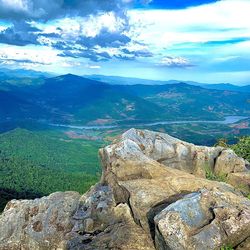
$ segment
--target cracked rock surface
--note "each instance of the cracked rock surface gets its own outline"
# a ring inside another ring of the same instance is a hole
[[[250,200],[243,196],[249,189],[249,176],[248,163],[233,152],[220,147],[207,147],[197,146],[177,139],[165,134],[144,130],[130,129],[112,144],[100,150],[103,171],[101,181],[82,196],[75,192],[55,193],[43,198],[32,200],[10,201],[0,217],[0,250],[27,249],[124,249],[134,250],[138,249],[168,249],[173,250],[192,249],[219,249],[224,246],[230,246],[236,249],[249,250],[250,228]],[[206,179],[206,172],[208,168],[214,175],[223,175],[229,183],[213,181]]]

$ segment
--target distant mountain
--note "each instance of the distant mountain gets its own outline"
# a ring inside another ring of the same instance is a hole
[[[205,119],[213,120],[221,118],[227,115],[241,115],[250,116],[250,110],[249,105],[250,94],[236,91],[207,89],[203,87],[190,85],[185,83],[176,83],[157,85],[135,84],[137,85],[114,85],[70,74],[46,79],[38,84],[24,84],[9,88],[0,88],[1,92],[1,107],[0,112],[2,119],[8,117],[8,119],[43,119],[49,122],[59,123],[80,124],[96,124],[100,125],[116,123],[130,123],[165,120],[201,119]]]
[[[26,85],[34,86],[39,85],[43,83],[44,79],[51,77],[52,77],[52,75],[47,73],[29,70],[25,70],[21,69],[17,70],[11,70],[3,68],[0,68],[0,90],[4,90],[13,89],[16,87],[23,86],[28,86]]]
[[[203,84],[199,85],[201,86],[208,89],[213,89],[220,90],[231,91],[246,92],[250,92],[250,85],[243,86],[239,86],[227,83],[223,84]]]
[[[27,77],[31,78],[50,77],[54,76],[54,74],[45,72],[36,71],[32,70],[20,69],[14,69],[0,68],[0,80],[2,80],[8,78],[12,78],[16,77],[20,78]]]
[[[111,76],[99,75],[87,75],[83,77],[103,82],[114,85],[134,85],[138,84],[149,85],[162,85],[169,84],[178,83],[181,81],[173,80],[166,81],[154,80],[144,79],[128,77]]]
[[[25,86],[17,88],[13,90],[3,91],[7,96],[11,94],[14,96],[19,96],[22,100],[32,104],[40,108],[40,114],[41,119],[47,119],[54,122],[75,123],[79,123],[96,122],[101,123],[128,120],[153,120],[159,118],[163,118],[164,110],[157,105],[135,95],[132,95],[121,86],[115,86],[81,77],[69,74],[67,75],[46,79],[42,85],[38,85],[34,88],[33,86]],[[37,117],[37,112],[33,112],[33,107],[28,117]],[[18,107],[22,107],[22,105],[17,105]]]
[[[208,89],[183,83],[179,83],[177,84],[155,85],[147,86],[149,85],[141,85],[127,86],[127,89],[138,96],[156,104],[164,108],[165,112],[167,112],[170,117],[177,119],[181,117],[191,119],[198,116],[201,119],[214,119],[225,116],[227,114],[243,114],[250,115],[250,104],[249,102],[250,94],[231,91]]]
[[[210,84],[194,82],[195,81],[190,81],[170,80],[166,81],[154,80],[142,79],[138,78],[124,77],[114,76],[94,75],[89,75],[91,76],[86,76],[87,78],[96,80],[104,82],[115,85],[135,85],[139,84],[146,85],[162,85],[171,84],[184,83],[195,86],[199,86],[207,89],[224,90],[233,91],[246,92],[250,92],[250,85],[243,86],[239,86],[227,83]]]

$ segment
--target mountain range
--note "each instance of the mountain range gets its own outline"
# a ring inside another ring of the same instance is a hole
[[[0,121],[13,120],[43,120],[55,123],[80,124],[98,124],[98,125],[124,123],[129,124],[149,121],[170,120],[179,120],[188,119],[193,120],[202,119],[217,120],[229,115],[239,115],[250,116],[249,100],[250,100],[249,86],[239,87],[232,89],[234,85],[216,85],[216,89],[204,86],[197,86],[182,82],[174,81],[159,85],[155,84],[151,81],[143,84],[144,80],[138,80],[136,84],[114,84],[79,76],[69,74],[55,77],[37,76],[32,78],[27,76],[23,77],[9,76],[0,78]],[[130,77],[127,81],[131,81]],[[117,78],[117,83],[120,83]]]
[[[186,83],[190,85],[199,86],[208,89],[225,90],[243,92],[250,92],[250,85],[244,85],[240,86],[228,83],[218,83],[214,84],[200,83],[192,81],[188,81],[170,80],[166,81],[158,80],[152,80],[136,78],[128,77],[113,76],[95,75],[86,75],[88,76],[83,76],[94,80],[105,82],[110,84],[119,85],[135,85],[139,84],[146,85],[157,85],[176,84],[182,82]]]

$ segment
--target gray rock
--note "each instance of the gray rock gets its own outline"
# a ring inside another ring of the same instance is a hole
[[[75,192],[67,192],[63,193],[59,192],[40,199],[30,200],[14,200],[9,202],[0,218],[0,249],[51,249],[56,246],[62,249],[66,242],[66,234],[72,230],[73,226],[71,219],[71,217],[78,207],[80,195]]]
[[[238,205],[234,202],[233,197],[219,192],[215,190],[208,191],[203,189],[200,193],[195,193],[185,196],[180,200],[170,205],[159,213],[155,218],[156,230],[158,230],[156,237],[156,242],[162,242],[163,238],[166,246],[170,249],[190,249],[194,250],[205,249],[218,249],[224,245],[236,246],[246,239],[250,233],[250,207],[245,205]],[[159,249],[166,249],[160,244],[158,244]]]
[[[217,159],[215,164],[214,169],[215,174],[220,175],[227,175],[231,173],[247,172],[246,164],[246,161],[242,158],[238,157],[232,150],[224,150]]]

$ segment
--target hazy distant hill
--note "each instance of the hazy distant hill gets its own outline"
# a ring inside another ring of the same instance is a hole
[[[198,86],[208,89],[223,90],[235,91],[244,92],[250,92],[250,85],[243,86],[239,86],[227,83],[211,84],[200,83],[192,81],[188,81],[170,80],[166,81],[154,80],[143,79],[127,77],[112,76],[96,75],[92,75],[88,76],[85,76],[88,78],[116,85],[135,85],[139,84],[146,85],[159,85],[172,84],[176,84],[182,82],[189,84],[189,85]]]
[[[250,85],[242,86],[238,86],[231,84],[208,84],[204,85],[199,85],[201,86],[208,89],[224,90],[233,91],[244,92],[248,92],[249,94],[250,90]]]
[[[154,103],[164,108],[165,111],[169,113],[169,115],[174,115],[178,117],[189,117],[190,119],[193,117],[206,118],[210,117],[210,119],[232,113],[236,114],[240,112],[242,114],[249,114],[249,101],[250,93],[243,93],[232,91],[217,90],[211,89],[206,89],[198,86],[194,86],[184,83],[177,83],[179,84],[156,85],[152,86],[142,85],[127,86],[130,91],[141,97]]]
[[[42,119],[52,122],[78,124],[84,124],[89,123],[96,124],[125,123],[162,120],[203,119],[215,120],[223,117],[227,115],[250,115],[249,101],[250,97],[249,93],[234,91],[209,89],[184,83],[175,83],[160,85],[147,85],[143,84],[129,85],[113,85],[70,74],[46,79],[41,82],[34,82],[30,84],[15,84],[3,85],[0,93],[1,97],[1,103],[0,114],[2,120],[7,118],[12,119]]]
[[[138,84],[149,85],[160,85],[171,84],[180,82],[181,81],[173,80],[165,81],[153,80],[136,78],[128,77],[111,76],[99,75],[86,75],[88,76],[84,76],[84,77],[95,80],[103,82],[114,85],[134,85]]]
[[[20,69],[13,69],[13,70],[5,68],[0,68],[0,80],[4,80],[5,79],[17,77],[18,78],[31,78],[50,77],[55,76],[51,73],[49,73],[37,71],[32,70]]]

